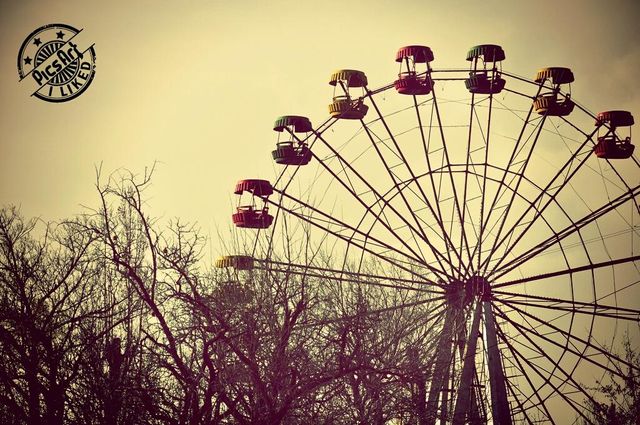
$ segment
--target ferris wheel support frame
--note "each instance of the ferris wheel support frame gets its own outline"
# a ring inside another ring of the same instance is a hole
[[[474,310],[474,315],[470,333],[464,355],[464,362],[460,380],[460,384],[456,401],[453,419],[453,425],[464,425],[468,415],[473,409],[471,402],[473,398],[472,390],[473,378],[476,370],[475,363],[477,347],[477,343],[479,336],[479,328],[482,305],[478,301]]]
[[[486,336],[487,336],[488,365],[492,404],[492,410],[494,423],[501,425],[512,425],[511,412],[507,398],[506,386],[504,372],[498,342],[496,331],[496,326],[491,301],[487,299],[482,301],[483,307]]]

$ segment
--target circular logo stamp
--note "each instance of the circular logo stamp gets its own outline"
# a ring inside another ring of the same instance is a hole
[[[32,85],[32,95],[49,102],[63,102],[71,100],[83,93],[90,85],[95,75],[95,64],[96,58],[94,45],[86,42],[82,30],[78,30],[71,26],[57,23],[43,26],[32,32],[25,40],[19,50],[17,64],[20,81],[29,81]]]

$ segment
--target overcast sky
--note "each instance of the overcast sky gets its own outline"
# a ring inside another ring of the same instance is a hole
[[[436,55],[435,67],[464,67],[466,50],[477,43],[497,43],[506,49],[505,69],[531,77],[542,66],[569,66],[575,74],[574,97],[594,111],[625,108],[640,117],[640,92],[636,70],[640,69],[640,3],[636,1],[540,1],[536,2],[514,1],[375,1],[271,2],[223,1],[67,2],[3,1],[0,13],[1,48],[0,59],[1,84],[0,203],[20,205],[25,215],[57,220],[82,211],[80,204],[95,205],[98,199],[94,189],[95,167],[100,163],[107,172],[122,167],[138,172],[157,161],[159,165],[149,200],[152,215],[198,221],[205,234],[215,234],[216,226],[227,227],[233,203],[232,186],[241,177],[273,177],[270,152],[276,139],[271,129],[274,118],[284,114],[302,114],[318,123],[326,117],[332,89],[327,85],[328,75],[336,68],[364,69],[373,88],[392,81],[397,71],[393,58],[399,45],[422,44],[430,46]],[[16,59],[20,45],[28,34],[42,25],[59,21],[82,29],[95,44],[98,73],[86,93],[68,103],[54,104],[29,96],[18,81]]]

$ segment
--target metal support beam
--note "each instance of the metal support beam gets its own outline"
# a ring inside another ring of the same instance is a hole
[[[426,421],[426,425],[435,425],[438,415],[438,407],[440,396],[444,386],[449,384],[449,367],[451,360],[452,340],[455,318],[455,314],[454,309],[448,306],[442,331],[438,342],[436,356],[431,383],[427,400],[426,411],[427,416]]]
[[[453,419],[453,425],[463,425],[467,417],[470,412],[471,404],[473,397],[472,387],[475,368],[475,359],[479,329],[480,320],[482,308],[482,304],[479,300],[475,309],[470,335],[467,341],[467,346],[464,355],[464,362],[458,391],[456,401]]]
[[[492,310],[491,301],[483,301],[485,330],[488,353],[488,363],[491,395],[493,423],[497,425],[512,425],[512,421],[507,396],[506,386],[504,374],[502,366],[501,355],[498,346],[496,331],[496,327]]]

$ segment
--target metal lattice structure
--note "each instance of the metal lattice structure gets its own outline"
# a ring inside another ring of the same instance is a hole
[[[625,324],[640,321],[638,305],[638,234],[640,164],[634,155],[629,132],[634,118],[625,110],[594,114],[574,100],[569,88],[575,77],[567,67],[542,68],[532,80],[501,70],[506,54],[498,45],[480,45],[468,50],[469,69],[433,68],[434,54],[428,46],[403,46],[395,57],[401,68],[395,81],[372,90],[364,71],[340,70],[330,75],[335,97],[329,107],[330,117],[315,128],[305,116],[284,116],[276,119],[277,144],[272,153],[279,173],[273,183],[252,179],[239,182],[235,193],[253,198],[251,206],[241,205],[233,220],[242,227],[253,227],[255,264],[242,256],[219,262],[223,266],[241,265],[322,275],[351,284],[379,284],[396,291],[427,290],[423,304],[432,305],[432,323],[438,330],[426,400],[428,424],[565,422],[567,418],[585,418],[583,402],[592,397],[583,384],[607,375],[620,376],[632,366],[605,345]],[[298,228],[331,253],[332,267],[320,267],[313,264],[278,263],[269,256],[279,249],[283,228],[285,223],[289,237]],[[392,267],[395,273],[359,273],[368,260]]]

